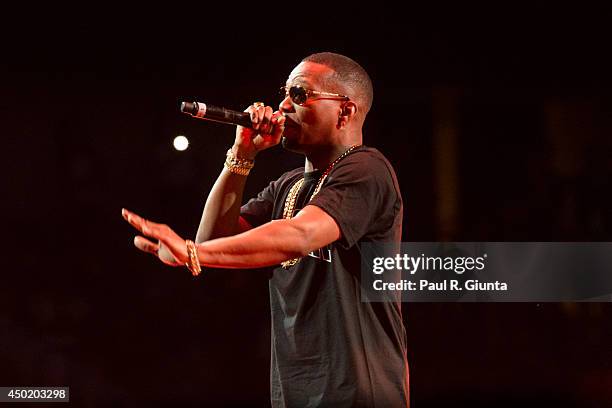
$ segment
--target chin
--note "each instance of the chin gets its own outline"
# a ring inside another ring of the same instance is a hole
[[[298,129],[292,128],[286,128],[283,135],[281,139],[281,144],[284,149],[294,152],[299,153],[303,153],[302,146],[300,142],[302,138],[301,137],[301,133]]]
[[[284,149],[293,152],[298,153],[302,153],[300,146],[297,140],[292,138],[288,138],[283,136],[281,139],[281,144]]]

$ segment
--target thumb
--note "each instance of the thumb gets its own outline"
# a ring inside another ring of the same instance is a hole
[[[166,246],[160,243],[158,252],[157,253],[158,256],[164,263],[169,264],[177,264],[179,263],[172,253],[170,251]]]

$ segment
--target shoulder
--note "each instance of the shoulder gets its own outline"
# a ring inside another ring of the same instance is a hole
[[[346,177],[355,179],[368,180],[386,184],[396,191],[397,195],[401,197],[399,186],[394,168],[386,157],[380,151],[375,148],[366,146],[362,146],[339,162],[331,173],[329,177]]]
[[[395,175],[395,172],[391,164],[385,156],[378,150],[374,148],[366,146],[362,146],[350,154],[345,158],[339,162],[336,168],[349,167],[356,171],[362,170],[374,170],[381,171]]]

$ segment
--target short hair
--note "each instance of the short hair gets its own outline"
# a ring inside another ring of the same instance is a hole
[[[323,52],[310,55],[303,59],[302,62],[312,62],[327,66],[335,72],[330,79],[337,86],[341,86],[351,91],[350,97],[357,100],[365,108],[364,117],[368,112],[372,106],[373,96],[373,88],[371,80],[364,68],[356,62],[350,58],[336,53],[328,52]]]

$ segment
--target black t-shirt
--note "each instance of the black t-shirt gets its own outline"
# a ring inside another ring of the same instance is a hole
[[[273,268],[269,282],[272,323],[271,368],[271,398],[273,407],[404,407],[408,405],[408,372],[405,335],[399,302],[369,303],[361,301],[361,263],[359,243],[368,241],[397,242],[401,241],[402,200],[395,174],[390,164],[378,150],[364,146],[357,149],[336,164],[317,195],[309,202],[321,172],[306,173],[300,168],[285,173],[242,207],[241,214],[254,228],[282,216],[284,204],[290,188],[303,176],[304,182],[296,203],[296,212],[306,205],[314,205],[321,208],[337,222],[342,236],[339,240],[306,256],[288,270],[279,267]]]

